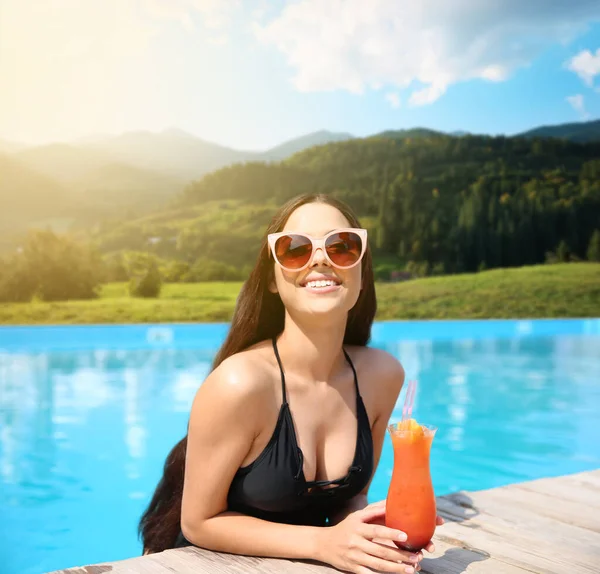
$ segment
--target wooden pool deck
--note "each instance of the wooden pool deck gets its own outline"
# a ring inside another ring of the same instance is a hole
[[[533,481],[484,491],[457,493],[437,498],[438,510],[447,523],[439,528],[434,539],[437,550],[422,562],[422,572],[429,574],[485,573],[490,574],[557,573],[600,574],[600,469],[593,471]],[[142,557],[57,571],[55,574],[174,574],[216,574],[221,573],[244,574],[332,574],[339,571],[325,565],[311,562],[238,556],[193,548],[184,548]]]

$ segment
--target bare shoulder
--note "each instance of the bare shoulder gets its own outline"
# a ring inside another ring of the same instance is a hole
[[[264,347],[259,344],[253,348],[237,353],[226,359],[215,369],[208,376],[198,390],[192,408],[192,418],[196,411],[205,411],[209,406],[218,407],[220,412],[225,413],[238,410],[243,408],[246,413],[253,412],[272,396],[273,388],[271,372],[272,368],[264,351]]]
[[[386,410],[388,405],[395,404],[403,385],[405,378],[405,372],[401,363],[395,356],[388,352],[378,348],[353,346],[347,349],[356,367],[362,394],[368,396],[371,403]]]
[[[355,346],[348,349],[352,357],[356,357],[356,361],[365,375],[370,378],[372,377],[378,380],[382,380],[386,385],[390,383],[395,383],[401,386],[404,379],[404,370],[400,361],[392,354],[384,350],[371,347],[361,347]]]

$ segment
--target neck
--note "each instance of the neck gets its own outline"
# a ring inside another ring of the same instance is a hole
[[[330,380],[346,361],[343,352],[343,343],[347,319],[340,320],[327,324],[316,324],[308,325],[295,320],[286,312],[284,329],[277,343],[279,352],[285,369],[313,382]]]

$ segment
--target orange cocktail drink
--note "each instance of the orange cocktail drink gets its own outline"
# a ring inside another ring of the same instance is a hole
[[[404,549],[415,552],[424,548],[432,538],[436,525],[436,502],[430,472],[430,450],[437,428],[418,424],[413,418],[388,426],[391,437],[394,454],[393,473],[388,492],[386,506],[386,526],[403,531],[407,534],[407,541],[395,544]]]

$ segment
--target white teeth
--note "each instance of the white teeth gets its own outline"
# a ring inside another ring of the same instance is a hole
[[[310,281],[306,283],[306,286],[312,288],[320,288],[330,286],[334,286],[338,284],[335,281],[331,280],[318,280],[316,281]]]

